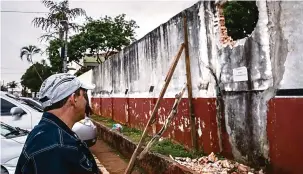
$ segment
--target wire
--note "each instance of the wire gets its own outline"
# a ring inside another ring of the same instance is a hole
[[[46,14],[49,12],[45,12],[31,11],[24,11],[10,10],[1,10],[0,12],[3,13],[41,13]]]

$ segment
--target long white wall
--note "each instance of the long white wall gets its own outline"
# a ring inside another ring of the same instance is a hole
[[[94,80],[97,85],[94,96],[107,96],[112,91],[111,97],[157,97],[159,94],[164,83],[164,80],[171,64],[181,45],[184,41],[183,18],[183,13],[179,13],[166,23],[161,25],[151,32],[102,64],[98,68],[94,69]],[[209,2],[200,2],[185,11],[188,22],[189,50],[191,65],[191,69],[193,92],[194,97],[215,97],[214,81],[206,67],[209,63],[216,65],[215,59],[217,56],[216,46],[213,39],[219,37],[212,26],[216,19],[215,14],[209,12],[215,11]],[[175,71],[165,97],[174,97],[182,88],[186,80],[185,58],[183,53]],[[154,86],[154,93],[149,93],[150,86]],[[128,94],[125,96],[126,89],[128,89]]]

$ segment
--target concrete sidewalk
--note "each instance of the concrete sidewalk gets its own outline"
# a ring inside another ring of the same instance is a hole
[[[103,141],[102,140],[98,140],[94,146],[90,148],[90,149],[96,158],[96,161],[100,169],[104,174],[109,174],[107,173],[114,174],[123,174],[126,169],[128,164],[123,157],[119,156],[115,150],[114,150],[110,147]],[[133,171],[132,174],[139,174],[141,173],[137,171]]]
[[[110,174],[106,169],[100,162],[96,156],[94,155],[93,155],[97,164],[97,165],[99,169],[102,173],[103,174]]]

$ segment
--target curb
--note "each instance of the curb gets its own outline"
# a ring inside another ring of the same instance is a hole
[[[96,162],[97,166],[98,167],[102,174],[110,174],[106,169],[100,162],[95,155],[93,155]]]
[[[152,174],[156,173],[161,174],[159,173],[168,174],[186,174],[193,173],[193,174],[197,173],[185,167],[170,159],[170,158],[160,154],[149,152],[144,156],[144,158],[140,160],[135,161],[137,162],[136,163],[139,167],[145,171],[145,173]],[[134,143],[122,134],[112,130],[109,128],[105,126],[100,123],[93,120],[93,121],[97,128],[97,136],[107,143],[115,149],[125,157],[129,159],[130,159],[136,147],[136,144]],[[142,152],[143,149],[138,150]]]

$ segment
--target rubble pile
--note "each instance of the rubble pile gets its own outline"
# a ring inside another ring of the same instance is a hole
[[[220,160],[216,157],[214,153],[211,153],[209,156],[205,156],[195,159],[179,157],[172,158],[174,157],[170,156],[173,160],[182,165],[198,173],[207,174],[264,174],[263,170],[256,171],[255,169],[249,167],[242,164],[240,164],[236,162],[224,159],[225,160]]]

